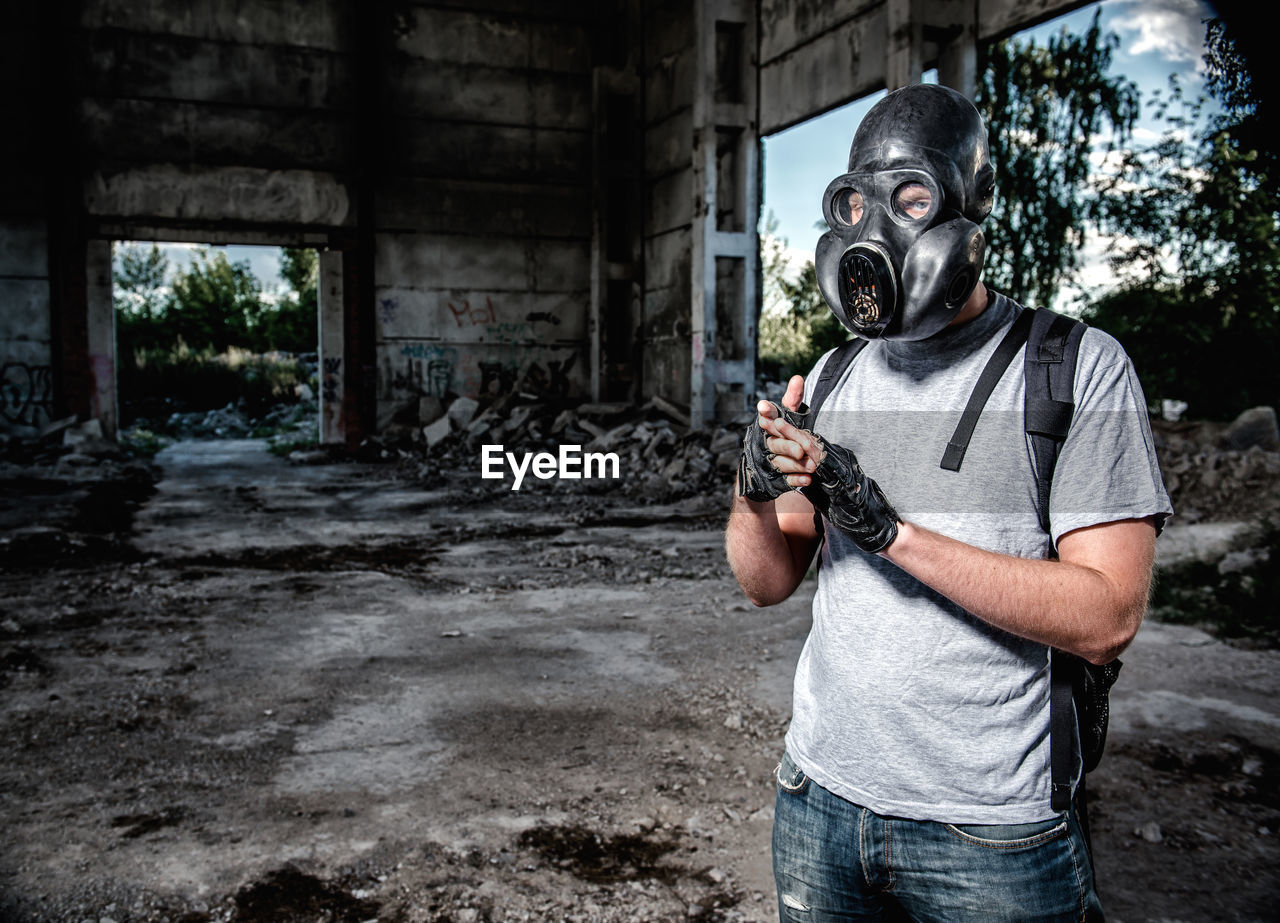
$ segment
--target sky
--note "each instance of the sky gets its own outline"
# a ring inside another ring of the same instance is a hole
[[[885,92],[880,92],[764,139],[764,192],[760,231],[765,234],[770,216],[777,221],[776,236],[786,239],[793,268],[810,259],[820,231],[815,226],[821,219],[821,198],[830,180],[846,171],[849,146],[860,119]],[[1152,90],[1166,87],[1169,75],[1176,72],[1189,96],[1195,97],[1203,85],[1199,70],[1204,34],[1203,20],[1214,15],[1211,6],[1201,0],[1103,0],[1019,34],[1018,39],[1034,38],[1039,46],[1064,27],[1071,32],[1084,32],[1100,7],[1102,28],[1119,34],[1121,44],[1113,55],[1111,73],[1132,80],[1139,88],[1144,104]],[[1087,286],[1106,282],[1106,266],[1086,249],[1081,281]],[[1145,114],[1133,136],[1138,143],[1154,140],[1161,132]],[[936,82],[936,72],[925,76],[926,82]],[[1093,248],[1100,255],[1103,245],[1095,240]]]

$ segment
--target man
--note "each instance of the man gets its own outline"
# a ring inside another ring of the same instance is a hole
[[[1040,526],[1033,464],[1023,427],[1024,373],[1020,354],[999,377],[958,471],[940,469],[939,458],[975,383],[1005,332],[1024,309],[980,282],[984,240],[978,225],[991,210],[995,177],[980,116],[966,98],[944,87],[919,85],[892,92],[869,112],[854,137],[847,173],[831,183],[823,200],[829,231],[818,244],[816,267],[826,301],[845,326],[868,341],[812,421],[799,413],[830,353],[808,377],[791,379],[780,407],[763,401],[747,437],[725,543],[731,566],[746,594],[761,607],[783,601],[799,586],[816,552],[821,551],[812,627],[796,669],[792,720],[779,769],[773,849],[781,920],[811,921],[907,918],[943,921],[1031,921],[1101,919],[1089,856],[1076,812],[1055,812],[1050,794],[1049,671],[1051,647],[1106,664],[1132,641],[1146,610],[1157,531],[1172,511],[1159,474],[1140,386],[1116,341],[1092,328],[1081,339],[1074,383],[1075,413],[1053,476],[1048,533]]]

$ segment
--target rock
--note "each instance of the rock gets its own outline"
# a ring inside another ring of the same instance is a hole
[[[578,406],[577,411],[579,415],[603,417],[614,416],[625,412],[631,409],[629,404],[618,402],[602,403],[585,403]]]
[[[1231,521],[1191,524],[1179,523],[1175,520],[1165,529],[1157,543],[1157,562],[1161,568],[1176,567],[1198,561],[1215,565],[1231,552],[1243,550],[1260,539],[1261,534],[1257,525],[1249,522]]]
[[[740,449],[735,448],[724,451],[718,454],[715,459],[715,468],[720,471],[725,472],[733,471],[737,468],[742,453]]]
[[[691,421],[689,415],[683,408],[660,396],[654,395],[646,405],[661,412],[683,426],[689,426]]]
[[[1268,562],[1270,558],[1268,550],[1264,548],[1254,548],[1229,552],[1218,562],[1217,569],[1219,574],[1223,576],[1234,573],[1240,573],[1252,570]]]
[[[537,411],[541,409],[540,405],[529,405],[525,405],[517,406],[511,413],[507,419],[505,426],[505,431],[509,434],[514,434],[523,427]]]
[[[1182,414],[1188,409],[1188,404],[1183,401],[1165,398],[1161,402],[1161,417],[1165,420],[1173,422],[1180,421]]]
[[[290,453],[288,457],[290,461],[299,464],[309,465],[322,464],[329,460],[329,456],[327,452],[321,449],[311,449],[307,450],[296,450]]]
[[[632,434],[634,430],[634,424],[624,423],[598,436],[586,447],[592,450],[603,450],[608,451],[613,450],[627,440]]]
[[[450,404],[447,413],[448,418],[452,420],[459,429],[466,427],[475,416],[479,408],[479,403],[475,399],[463,396],[456,399]]]
[[[1268,406],[1262,406],[1249,409],[1241,413],[1228,427],[1222,438],[1222,443],[1225,448],[1237,450],[1244,450],[1257,446],[1267,451],[1280,451],[1280,430],[1275,409]]]
[[[1161,827],[1159,823],[1154,821],[1150,821],[1134,829],[1134,835],[1143,840],[1150,843],[1157,844],[1163,842],[1163,835]]]
[[[418,399],[418,421],[420,425],[427,425],[439,419],[446,412],[441,400],[434,396],[423,396]]]
[[[405,416],[411,413],[410,422],[416,417],[417,409],[416,404],[389,402],[378,400],[377,421],[378,432],[384,432],[395,422],[399,419],[403,422]]]
[[[451,429],[450,424],[450,419],[447,415],[441,417],[432,423],[422,428],[423,435],[427,442],[428,448],[433,447],[447,438],[450,434]]]
[[[723,430],[710,442],[709,451],[717,456],[726,451],[733,450],[735,454],[741,451],[742,439],[742,434],[731,430]]]
[[[48,438],[57,436],[64,433],[72,427],[76,425],[77,417],[74,415],[50,422],[38,431],[39,438]]]
[[[662,478],[670,484],[677,482],[684,473],[687,463],[683,457],[679,457],[668,463],[663,469],[661,473]]]

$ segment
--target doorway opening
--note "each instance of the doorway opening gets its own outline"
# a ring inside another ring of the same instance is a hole
[[[313,248],[206,244],[122,240],[112,244],[111,300],[115,327],[116,384],[121,440],[146,453],[177,439],[263,438],[279,454],[318,445],[322,380],[319,320],[319,252]]]

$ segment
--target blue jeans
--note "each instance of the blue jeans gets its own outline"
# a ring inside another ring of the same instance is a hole
[[[941,923],[1044,923],[1050,921],[1100,921],[1104,918],[1097,896],[1084,835],[1074,811],[1042,822],[1014,825],[959,825],[882,816],[836,796],[811,781],[785,754],[777,772],[778,791],[773,836],[773,862],[781,923],[829,923],[833,921],[892,920],[937,921]]]

